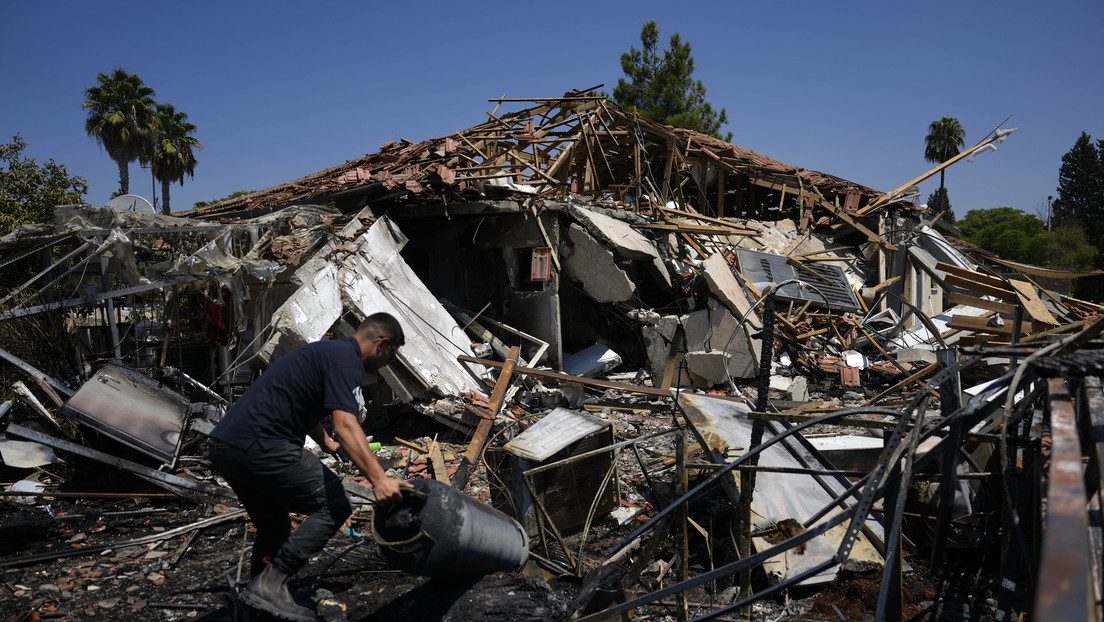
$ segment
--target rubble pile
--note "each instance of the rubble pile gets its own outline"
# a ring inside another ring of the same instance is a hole
[[[1100,619],[1100,444],[1103,306],[1055,291],[1053,284],[1084,276],[1007,262],[957,239],[953,228],[911,201],[917,185],[949,162],[888,193],[778,161],[691,131],[649,123],[584,89],[500,115],[501,99],[487,122],[439,139],[390,142],[375,153],[279,186],[172,217],[86,206],[60,206],[52,226],[27,227],[0,239],[0,263],[14,282],[0,303],[0,356],[5,360],[0,531],[5,533],[0,600],[6,619],[236,619],[251,526],[230,490],[205,460],[206,435],[267,365],[303,343],[349,335],[362,317],[383,310],[399,319],[408,340],[391,365],[365,379],[362,425],[391,477],[436,479],[507,514],[527,533],[529,554],[525,569],[447,582],[397,571],[380,554],[373,535],[374,497],[351,464],[324,459],[341,476],[356,508],[353,518],[295,581],[293,592],[326,619],[755,620]],[[964,154],[1006,139],[1012,130],[998,130]]]

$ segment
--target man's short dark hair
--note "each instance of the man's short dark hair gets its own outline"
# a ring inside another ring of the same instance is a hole
[[[357,329],[357,332],[366,333],[370,333],[374,336],[388,337],[392,346],[396,349],[403,346],[405,342],[404,331],[396,318],[390,314],[385,312],[379,312],[371,315],[361,322]]]

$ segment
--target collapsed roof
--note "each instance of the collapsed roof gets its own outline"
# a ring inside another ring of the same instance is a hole
[[[530,102],[536,105],[512,113],[488,113],[489,121],[460,132],[415,143],[403,139],[385,144],[377,152],[284,184],[179,214],[184,217],[208,219],[242,217],[257,210],[271,210],[294,203],[334,203],[356,199],[371,202],[402,197],[423,202],[474,199],[510,191],[547,198],[586,197],[599,202],[610,200],[645,210],[649,203],[664,207],[673,199],[683,206],[692,205],[703,215],[758,218],[787,207],[787,199],[810,210],[816,207],[832,212],[856,213],[883,194],[836,176],[791,165],[697,132],[654,123],[617,107],[605,98],[584,92],[570,92],[559,98],[531,100],[501,99],[492,102]]]

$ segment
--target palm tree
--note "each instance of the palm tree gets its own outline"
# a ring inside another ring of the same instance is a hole
[[[177,182],[183,185],[184,176],[194,177],[194,171],[197,161],[193,150],[201,149],[202,145],[192,134],[196,129],[195,125],[187,121],[187,113],[176,111],[173,104],[156,104],[155,137],[148,159],[151,163],[154,177],[162,183],[162,214],[171,215],[170,202],[170,183]]]
[[[928,133],[925,139],[925,159],[931,163],[940,164],[954,157],[960,153],[960,148],[964,147],[964,140],[965,132],[957,118],[944,116],[939,120],[935,121],[930,124]],[[940,173],[940,191],[944,188],[944,169]]]
[[[98,85],[84,89],[85,100],[81,107],[89,110],[85,125],[86,131],[108,154],[119,166],[120,194],[127,194],[129,189],[129,179],[128,164],[138,159],[144,145],[148,141],[153,120],[154,90],[144,84],[137,74],[129,74],[121,67],[116,66],[110,75],[101,73],[96,76]]]

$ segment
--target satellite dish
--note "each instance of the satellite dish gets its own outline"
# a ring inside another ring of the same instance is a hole
[[[105,207],[111,209],[118,211],[124,211],[143,212],[155,215],[156,211],[150,202],[138,195],[126,194],[111,199]]]

